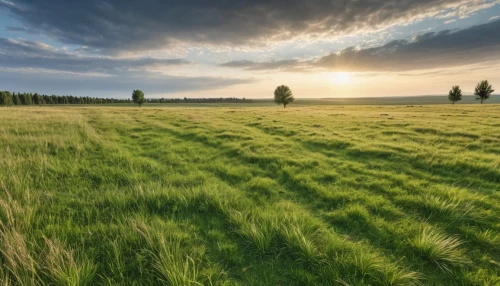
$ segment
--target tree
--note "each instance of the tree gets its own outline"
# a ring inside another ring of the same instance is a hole
[[[32,94],[30,93],[31,94],[26,94],[26,103],[27,105],[31,105],[33,103],[32,100]]]
[[[145,102],[144,93],[140,90],[134,90],[132,94],[132,98],[133,102],[139,105],[139,108]]]
[[[12,96],[10,92],[6,91],[0,91],[0,105],[3,105],[8,106],[12,105],[13,101],[12,100]]]
[[[26,105],[27,103],[26,96],[23,92],[23,94],[17,94],[19,95],[20,103],[18,104]]]
[[[460,101],[462,98],[462,92],[459,86],[453,86],[449,92],[448,98],[453,104],[454,105],[456,101]]]
[[[38,93],[35,93],[33,96],[33,103],[39,105],[42,103],[42,98],[39,94],[38,96]]]
[[[283,104],[284,108],[286,108],[286,106],[294,101],[294,98],[291,90],[288,86],[282,85],[276,88],[274,92],[274,102],[277,104]]]
[[[12,100],[14,105],[20,105],[20,100],[18,94],[14,93],[13,92]]]
[[[490,96],[494,91],[494,90],[487,80],[484,80],[477,84],[477,85],[474,93],[476,97],[476,99],[480,99],[482,104],[484,100],[488,99]]]

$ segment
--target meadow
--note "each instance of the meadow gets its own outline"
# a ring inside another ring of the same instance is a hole
[[[358,106],[297,104],[287,107],[226,105],[216,108],[212,107],[147,105],[141,108],[116,106],[32,107],[0,108],[0,285],[458,285],[499,285],[500,278],[500,104]]]

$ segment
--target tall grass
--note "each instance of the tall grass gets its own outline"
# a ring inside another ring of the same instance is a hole
[[[161,230],[155,229],[151,229],[142,221],[137,222],[132,222],[132,226],[144,239],[148,247],[148,251],[153,259],[153,266],[158,280],[169,285],[204,285],[198,281],[199,277],[199,272],[195,261],[187,254],[183,252],[181,245],[181,239],[172,234],[167,233],[166,236]]]
[[[172,239],[167,241],[163,239],[160,239],[158,252],[154,254],[155,263],[154,266],[155,268],[161,276],[161,280],[165,282],[169,285],[204,285],[201,283],[197,282],[198,273],[196,264],[192,258],[186,255],[182,255],[180,248],[180,242]]]
[[[39,264],[35,259],[32,254],[28,244],[25,240],[24,236],[15,230],[2,230],[0,234],[1,246],[0,253],[2,254],[3,282],[11,281],[19,285],[39,285],[41,280],[41,268]]]
[[[383,272],[383,276],[380,282],[385,285],[395,286],[404,285],[408,286],[417,285],[423,285],[425,281],[421,273],[413,271],[408,271],[398,266],[390,265],[385,267],[382,272]]]
[[[286,246],[287,250],[291,252],[292,256],[295,257],[297,262],[303,263],[308,266],[311,267],[317,266],[321,263],[327,261],[316,246],[314,241],[316,234],[305,235],[303,231],[299,225],[295,224],[282,224],[280,229]]]
[[[92,285],[97,268],[93,262],[84,258],[84,254],[80,254],[80,259],[76,258],[74,251],[64,249],[64,247],[60,242],[51,240],[46,238],[45,241],[47,247],[45,259],[45,271],[53,281],[55,285],[68,285],[77,286]]]
[[[247,239],[250,245],[249,246],[255,248],[251,250],[257,257],[262,257],[270,253],[271,245],[275,236],[274,230],[266,223],[258,224],[251,222],[248,223],[242,222],[239,232],[245,239]]]
[[[465,265],[469,264],[470,262],[459,247],[464,243],[457,237],[451,237],[438,233],[438,232],[427,227],[416,237],[409,241],[411,245],[419,255],[431,261],[444,271],[448,272],[452,271],[451,267]]]

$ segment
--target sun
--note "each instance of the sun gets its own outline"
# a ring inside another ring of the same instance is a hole
[[[332,74],[333,78],[334,81],[338,84],[347,84],[350,82],[351,78],[349,73],[345,72],[336,72]]]

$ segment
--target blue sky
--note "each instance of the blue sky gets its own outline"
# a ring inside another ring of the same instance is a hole
[[[229,96],[261,98],[271,97],[275,86],[285,83],[291,87],[296,97],[334,97],[399,96],[429,94],[445,94],[452,85],[459,84],[465,92],[471,92],[476,82],[486,78],[500,86],[500,0],[355,1],[351,0],[331,1],[295,1],[285,6],[282,1],[192,1],[188,2],[151,0],[143,1],[124,1],[0,0],[0,90],[108,97],[129,97],[132,89],[142,89],[149,97],[180,97]]]

